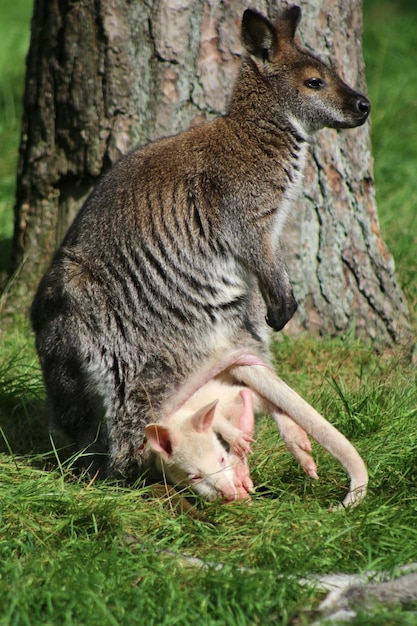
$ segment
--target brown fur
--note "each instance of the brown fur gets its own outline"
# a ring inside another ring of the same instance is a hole
[[[369,113],[369,101],[343,83],[337,74],[296,44],[294,36],[301,12],[296,6],[283,12],[275,26],[256,12],[246,10],[241,26],[246,51],[227,115],[176,136],[165,138],[128,154],[103,177],[78,214],[40,284],[32,308],[31,316],[47,391],[51,430],[62,433],[81,453],[78,463],[94,474],[123,476],[134,481],[150,462],[144,444],[145,428],[176,395],[178,389],[202,364],[242,345],[268,358],[268,325],[279,331],[292,316],[296,307],[288,274],[278,247],[283,226],[300,188],[309,134],[321,127],[350,128],[364,123]]]

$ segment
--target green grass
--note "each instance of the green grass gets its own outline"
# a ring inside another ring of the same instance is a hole
[[[32,8],[33,3],[29,0],[0,0],[0,141],[1,145],[0,156],[0,273],[9,267],[11,251],[11,241],[13,230],[13,210],[18,146],[22,111],[22,99],[24,79],[24,64],[29,42],[29,27]]]
[[[417,178],[415,174],[417,159],[417,92],[415,78],[415,62],[413,51],[417,45],[417,3],[404,0],[397,2],[392,1],[364,0],[365,23],[364,53],[370,100],[372,104],[372,136],[378,209],[383,236],[395,260],[399,278],[407,297],[415,322],[417,318],[417,258],[415,252],[417,245]]]
[[[345,473],[332,458],[315,445],[314,453],[319,465],[320,481],[309,481],[282,446],[270,420],[260,421],[251,467],[257,490],[252,506],[199,503],[202,520],[173,514],[167,498],[154,499],[146,488],[126,489],[110,484],[88,484],[71,476],[70,466],[57,464],[45,427],[44,390],[27,319],[15,317],[13,327],[0,327],[0,626],[78,625],[193,624],[209,625],[308,624],[323,594],[298,582],[305,575],[339,571],[355,573],[371,569],[395,572],[398,566],[417,560],[417,442],[415,425],[417,416],[417,370],[392,358],[379,358],[350,336],[338,340],[286,338],[273,348],[278,372],[351,439],[370,466],[370,492],[364,503],[354,511],[329,513],[327,508],[339,500],[347,486]],[[413,310],[417,301],[415,246],[416,184],[415,180],[417,105],[413,51],[415,47],[417,10],[412,3],[365,0],[366,35],[364,45],[370,96],[373,105],[372,124],[378,204],[384,238],[396,258],[399,278]],[[10,250],[11,225],[25,48],[28,40],[29,0],[0,1],[0,268],[5,266],[4,250]],[[372,615],[357,616],[354,625],[417,625],[417,618],[413,610],[376,608]],[[199,556],[207,566],[194,567],[184,556]]]
[[[284,371],[286,379],[353,440],[370,467],[371,488],[368,498],[356,511],[329,513],[327,508],[339,500],[347,486],[346,475],[332,458],[315,445],[315,456],[319,465],[320,482],[309,481],[284,449],[270,420],[263,419],[258,428],[256,450],[250,463],[258,491],[251,506],[200,503],[201,521],[172,514],[168,500],[150,498],[147,488],[125,489],[109,484],[92,484],[74,479],[68,467],[53,466],[42,426],[40,438],[36,432],[43,419],[44,407],[39,401],[42,391],[32,346],[25,342],[25,327],[9,332],[11,357],[14,343],[18,344],[21,363],[6,362],[0,370],[1,412],[6,405],[4,427],[15,439],[8,444],[14,453],[0,455],[0,624],[183,624],[199,622],[203,624],[288,624],[297,615],[304,625],[323,594],[299,584],[299,578],[311,574],[339,571],[354,573],[370,569],[390,571],[417,558],[417,444],[414,425],[417,414],[416,370],[383,360],[350,338],[339,341],[286,339],[274,347],[277,370]],[[412,623],[409,612],[395,609],[386,624]],[[208,566],[195,568],[182,557],[197,556]]]

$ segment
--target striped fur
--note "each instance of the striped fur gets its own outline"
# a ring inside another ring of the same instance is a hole
[[[368,115],[367,100],[346,86],[335,73],[294,43],[294,33],[300,16],[297,6],[285,11],[275,27],[254,11],[246,11],[242,22],[243,38],[247,50],[226,116],[172,137],[164,138],[125,156],[101,180],[74,221],[41,282],[32,307],[32,322],[48,395],[51,429],[61,431],[84,453],[79,464],[101,474],[136,478],[147,464],[144,442],[144,428],[167,405],[180,386],[206,362],[241,345],[268,358],[266,320],[277,331],[292,317],[296,307],[289,278],[279,250],[279,238],[301,184],[309,132],[323,126],[352,127],[363,123]],[[308,78],[320,78],[325,87],[308,86]]]

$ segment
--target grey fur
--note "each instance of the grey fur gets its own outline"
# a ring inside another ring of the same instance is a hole
[[[370,113],[368,100],[345,85],[333,71],[294,44],[293,37],[301,12],[295,7],[283,12],[275,27],[254,11],[246,11],[243,20],[244,41],[249,52],[243,60],[227,115],[173,137],[168,137],[126,155],[103,178],[80,211],[41,282],[32,307],[32,322],[48,395],[51,429],[60,431],[80,450],[87,452],[79,461],[92,472],[135,479],[149,463],[144,445],[144,428],[169,402],[180,385],[205,362],[242,345],[268,356],[268,335],[264,318],[277,331],[292,317],[296,307],[289,278],[278,248],[282,228],[300,187],[309,133],[325,125],[343,128],[361,125]],[[319,76],[322,86],[307,82]]]

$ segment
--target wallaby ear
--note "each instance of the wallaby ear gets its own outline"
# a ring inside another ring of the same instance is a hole
[[[174,443],[168,428],[158,423],[150,423],[145,428],[145,432],[148,443],[153,450],[163,455],[168,459],[172,454]]]
[[[218,400],[216,399],[215,401],[207,405],[200,409],[193,415],[191,419],[191,423],[194,429],[195,430],[200,433],[205,432],[211,427],[213,421]]]
[[[297,27],[301,18],[301,8],[295,5],[283,11],[279,16],[276,26],[278,40],[278,44],[292,42],[294,38]]]
[[[248,9],[243,13],[242,24],[242,39],[247,52],[252,55],[263,61],[267,61],[271,59],[276,50],[277,42],[277,33],[275,28],[266,17],[254,10]]]

